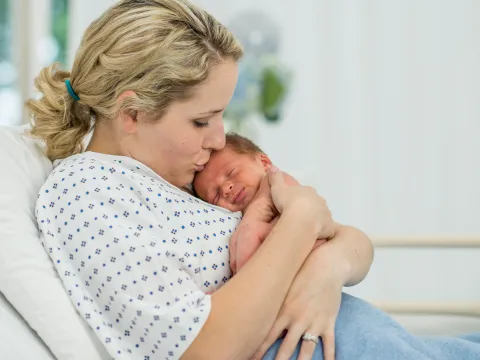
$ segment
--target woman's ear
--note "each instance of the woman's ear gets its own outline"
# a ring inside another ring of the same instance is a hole
[[[272,163],[269,157],[265,154],[262,153],[257,156],[257,157],[260,162],[262,165],[265,171],[268,171],[272,165]]]
[[[127,90],[120,95],[117,101],[118,107],[121,109],[119,113],[119,118],[121,127],[124,132],[128,134],[132,134],[136,132],[138,124],[137,114],[139,113],[135,110],[132,110],[130,106],[128,106],[136,96],[135,91]]]

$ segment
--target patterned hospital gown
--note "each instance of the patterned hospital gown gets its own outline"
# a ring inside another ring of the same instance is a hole
[[[87,152],[65,159],[56,167],[40,191],[36,208],[37,220],[41,231],[43,244],[53,261],[66,289],[77,309],[103,343],[113,358],[147,360],[162,359],[178,359],[193,341],[208,317],[211,305],[208,293],[217,289],[231,277],[228,244],[231,235],[241,218],[240,214],[210,205],[169,184],[147,167],[131,158]]]

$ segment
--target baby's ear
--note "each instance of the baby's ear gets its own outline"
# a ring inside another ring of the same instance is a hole
[[[260,162],[264,168],[265,171],[268,171],[272,165],[272,163],[269,157],[265,154],[262,153],[258,155],[258,158]]]

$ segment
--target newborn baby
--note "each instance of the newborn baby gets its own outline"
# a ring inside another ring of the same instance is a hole
[[[251,140],[234,133],[228,133],[226,137],[226,145],[224,149],[212,153],[210,160],[202,171],[196,173],[193,183],[193,189],[199,198],[211,204],[225,208],[233,212],[239,211],[243,212],[243,218],[238,228],[234,233],[230,242],[230,265],[234,275],[248,261],[267,236],[278,219],[278,216],[267,222],[254,208],[249,211],[249,205],[256,196],[262,183],[267,181],[266,174],[272,163],[268,156],[256,145]],[[297,181],[287,174],[283,173],[286,184],[293,185],[298,185]],[[317,240],[315,247],[320,245],[327,240]]]

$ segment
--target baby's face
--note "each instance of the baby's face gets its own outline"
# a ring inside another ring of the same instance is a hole
[[[227,147],[222,150],[213,152],[209,161],[201,172],[197,172],[193,182],[193,186],[196,192],[201,199],[212,204],[225,208],[233,212],[239,211],[243,212],[254,197],[260,185],[261,179],[266,175],[266,171],[271,164],[267,156],[263,154],[251,155],[239,154]]]

